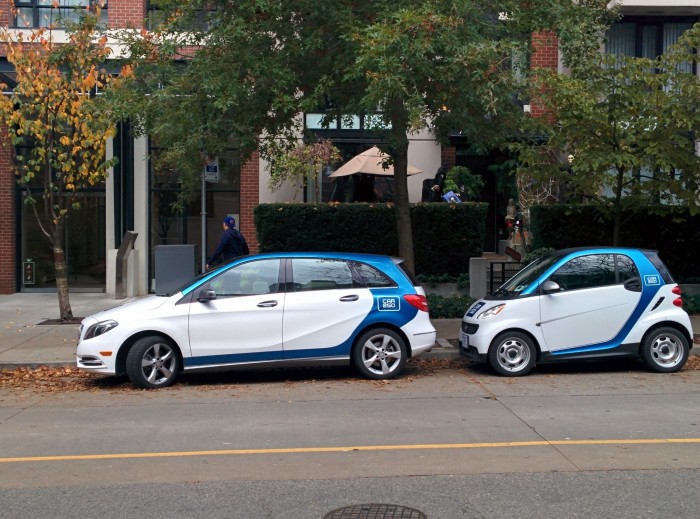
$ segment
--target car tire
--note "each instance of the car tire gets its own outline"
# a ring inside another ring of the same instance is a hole
[[[375,380],[383,380],[392,378],[398,375],[403,371],[407,357],[407,349],[404,339],[393,330],[385,328],[377,328],[364,332],[357,340],[353,349],[353,361],[357,369],[364,377]]]
[[[669,373],[679,371],[687,361],[689,354],[689,347],[688,340],[681,331],[671,327],[662,327],[653,330],[646,335],[641,343],[640,354],[644,362],[649,369],[656,372]]]
[[[172,342],[161,336],[148,336],[137,340],[127,354],[126,363],[127,374],[132,383],[138,387],[147,389],[167,387],[174,383],[179,372],[180,360],[178,353]]]
[[[536,349],[533,340],[527,335],[523,333],[514,331],[502,333],[494,339],[489,349],[488,356],[489,363],[493,370],[499,375],[513,377],[526,375],[534,366],[536,358]]]

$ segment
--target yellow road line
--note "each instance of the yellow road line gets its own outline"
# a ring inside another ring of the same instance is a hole
[[[119,459],[156,458],[170,458],[200,456],[256,455],[275,454],[322,453],[333,453],[373,451],[426,450],[499,448],[519,447],[558,446],[624,445],[685,444],[700,443],[700,438],[668,438],[664,439],[614,439],[592,440],[569,440],[471,443],[439,444],[352,446],[328,447],[252,449],[214,450],[192,451],[97,454],[0,458],[0,463],[10,463],[31,462]]]

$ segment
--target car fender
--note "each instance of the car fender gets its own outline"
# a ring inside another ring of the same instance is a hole
[[[623,340],[623,344],[639,344],[648,330],[656,326],[671,323],[676,327],[682,329],[692,347],[693,330],[690,318],[687,313],[678,311],[674,306],[674,309],[668,308],[662,309],[660,308],[652,312],[646,312],[637,322],[632,328],[629,333]]]

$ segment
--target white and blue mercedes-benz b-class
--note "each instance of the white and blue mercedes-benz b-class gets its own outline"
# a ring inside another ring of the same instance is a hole
[[[387,256],[345,253],[299,253],[264,254],[242,257],[199,277],[168,297],[153,295],[85,318],[82,322],[77,352],[77,366],[87,371],[103,374],[127,374],[135,385],[145,388],[165,387],[173,383],[180,372],[252,367],[354,364],[361,374],[372,379],[389,379],[401,373],[408,358],[432,349],[437,334],[430,321],[425,292],[402,266],[401,260]]]
[[[489,364],[499,375],[518,376],[527,374],[536,363],[578,359],[629,357],[641,357],[650,369],[659,372],[676,372],[686,363],[693,340],[690,317],[682,308],[681,291],[655,251],[626,248],[590,247],[559,250],[528,265],[492,294],[474,303],[463,316],[460,337],[460,353],[475,361]]]

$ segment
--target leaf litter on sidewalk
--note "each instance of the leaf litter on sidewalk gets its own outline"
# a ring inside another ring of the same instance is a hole
[[[257,371],[232,371],[202,375],[188,374],[180,377],[177,383],[166,390],[195,387],[199,390],[215,390],[231,388],[240,388],[248,384],[263,383],[277,383],[298,384],[336,381],[381,387],[399,383],[409,383],[414,380],[447,370],[457,370],[466,374],[471,371],[469,362],[460,358],[431,358],[427,359],[414,359],[409,362],[403,375],[395,379],[380,381],[374,381],[361,378],[349,367],[343,368],[304,368]],[[40,367],[38,368],[21,368],[0,370],[0,390],[31,390],[38,393],[58,393],[91,391],[136,392],[149,391],[133,387],[126,376],[102,376],[90,373],[71,367]],[[700,371],[700,355],[691,355],[681,372]]]

